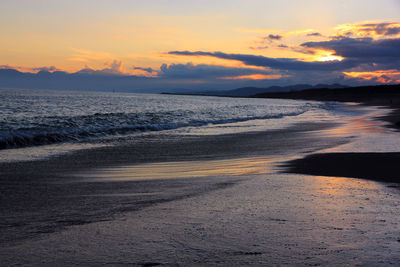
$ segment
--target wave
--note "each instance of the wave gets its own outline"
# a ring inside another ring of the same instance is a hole
[[[295,112],[270,115],[240,118],[205,120],[180,120],[176,121],[176,114],[152,115],[145,119],[137,114],[126,114],[122,113],[104,114],[99,113],[72,118],[51,117],[52,123],[42,123],[45,127],[22,128],[4,131],[0,131],[0,149],[20,148],[24,147],[46,145],[67,142],[78,142],[96,138],[112,136],[125,135],[142,132],[159,131],[175,129],[185,127],[198,127],[208,125],[225,124],[262,119],[276,119],[291,116],[297,116],[309,110],[306,108]],[[166,120],[165,117],[175,117],[175,121],[169,118],[170,121],[153,123],[150,122]],[[57,125],[54,124],[54,120],[57,120]],[[54,126],[49,128],[49,124]]]

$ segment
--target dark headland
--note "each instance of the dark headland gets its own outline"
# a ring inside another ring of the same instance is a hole
[[[314,88],[302,90],[295,90],[283,92],[269,92],[252,95],[251,97],[264,98],[296,99],[326,101],[351,102],[357,102],[371,105],[400,106],[400,83],[395,85],[387,85],[365,86],[357,87],[335,88],[336,89],[328,88]]]

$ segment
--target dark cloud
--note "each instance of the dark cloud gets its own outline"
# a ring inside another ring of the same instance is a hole
[[[44,67],[32,68],[33,71],[38,71],[51,72],[60,71],[60,69],[59,69],[54,66],[50,66],[48,67]]]
[[[315,50],[305,47],[293,46],[289,48],[291,49],[291,50],[295,52],[301,53],[309,55],[314,55],[316,54]]]
[[[268,39],[273,40],[281,40],[282,38],[282,36],[281,35],[277,35],[269,34],[268,37]]]
[[[323,35],[322,34],[317,32],[313,32],[315,33],[310,33],[306,35],[309,36],[315,36],[319,37]]]
[[[244,54],[229,54],[221,52],[208,52],[198,51],[194,52],[186,51],[172,51],[168,54],[188,56],[209,56],[222,59],[233,60],[239,61],[247,65],[251,66],[268,67],[274,69],[286,70],[299,71],[331,71],[344,70],[356,67],[362,63],[356,60],[351,60],[347,59],[340,61],[311,62],[307,62],[289,58],[273,58],[261,56]]]
[[[171,65],[163,64],[160,68],[160,78],[187,79],[216,79],[226,77],[231,77],[247,75],[258,74],[271,74],[271,71],[257,69],[247,68],[228,67],[222,66],[199,64],[201,65],[195,65],[191,63],[185,64],[169,64]]]
[[[253,46],[250,46],[249,49],[255,50],[259,50],[268,49],[269,47],[269,46],[265,44],[273,45],[274,42],[277,41],[281,40],[284,37],[280,35],[276,35],[270,34],[268,36],[260,37],[258,39],[255,43],[257,44]]]
[[[249,49],[256,50],[260,50],[267,49],[270,47],[268,46],[250,46]]]
[[[301,53],[303,54],[314,55],[316,54],[314,50],[306,47],[293,46],[289,46],[284,44],[280,44],[275,47],[287,49],[289,49],[295,52]]]
[[[307,42],[300,45],[303,47],[317,49],[330,50],[335,52],[335,55],[340,56],[347,58],[361,58],[375,60],[378,58],[383,58],[385,57],[390,59],[399,58],[400,56],[400,39],[387,39],[375,40],[369,37],[359,38],[340,37],[328,41],[318,42]]]
[[[280,40],[284,37],[280,35],[276,35],[270,34],[267,36],[263,38],[267,40],[274,41]]]
[[[370,23],[371,24],[363,24],[358,27],[357,30],[361,32],[368,33],[373,33],[377,35],[386,36],[388,36],[400,34],[400,23],[378,23],[374,24]]]
[[[369,37],[369,36],[374,37],[395,37],[400,34],[400,22],[387,22],[383,23],[375,23],[353,24],[339,25],[338,29],[337,36],[346,37],[356,36]]]
[[[138,67],[133,66],[132,69],[135,70],[140,70],[145,71],[151,73],[155,72],[152,68],[148,68]]]

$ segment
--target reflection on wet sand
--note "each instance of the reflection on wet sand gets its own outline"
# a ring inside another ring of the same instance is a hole
[[[379,110],[372,115],[370,114],[366,116],[358,117],[350,119],[344,121],[344,123],[338,127],[327,129],[321,130],[320,133],[325,135],[338,137],[345,136],[351,136],[355,134],[360,135],[378,134],[382,134],[388,131],[388,129],[383,127],[385,124],[384,122],[378,121],[374,118],[379,115]]]
[[[363,188],[363,190],[376,190],[382,187],[377,184],[370,181],[359,179],[355,179],[344,177],[317,176],[314,176],[313,183],[310,189],[320,194],[337,197],[344,196],[348,195],[348,190],[352,188]]]
[[[176,162],[148,163],[129,166],[99,169],[88,173],[81,173],[76,176],[81,177],[85,177],[85,181],[127,181],[148,180],[163,179],[186,178],[193,178],[215,176],[232,176],[256,174],[265,174],[270,173],[277,168],[273,164],[277,162],[277,157],[252,157],[248,158],[231,159],[213,160],[186,161]],[[288,156],[280,159],[283,160],[289,160]]]

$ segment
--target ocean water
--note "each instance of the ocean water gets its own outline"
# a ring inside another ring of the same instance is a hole
[[[104,140],[117,137],[148,132],[158,133],[172,130],[180,134],[223,134],[236,132],[265,130],[284,127],[289,124],[303,120],[306,121],[331,118],[333,115],[338,116],[349,115],[341,109],[339,104],[304,101],[261,99],[227,98],[215,97],[114,93],[40,90],[15,89],[0,89],[0,161],[15,160],[29,160],[54,155],[79,149],[104,145]]]

